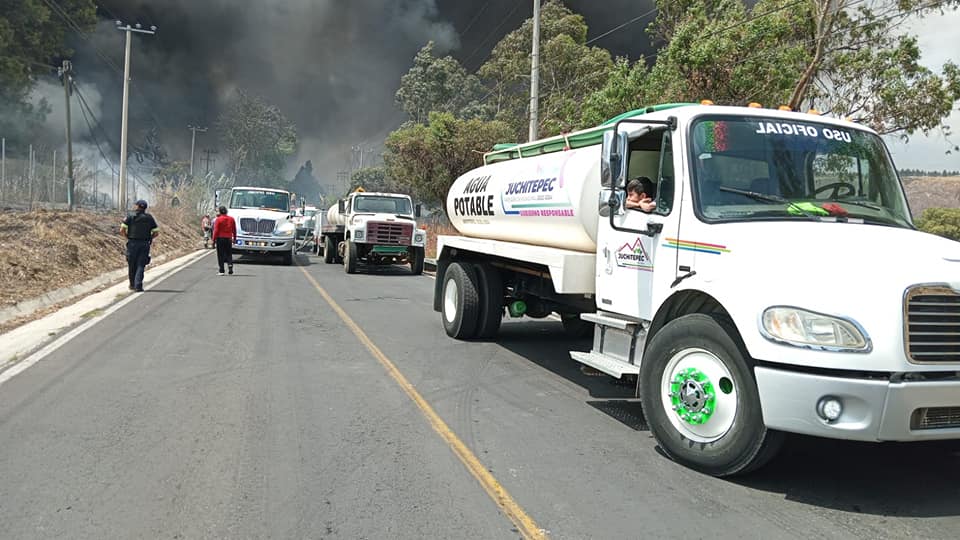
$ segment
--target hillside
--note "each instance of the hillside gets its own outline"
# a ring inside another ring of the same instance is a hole
[[[926,208],[960,208],[960,176],[944,177],[925,177],[903,177],[905,189],[914,218],[919,217]]]
[[[49,210],[21,211],[5,209],[0,213],[0,308],[64,287],[77,284],[108,272],[126,267],[124,238],[119,235],[119,226],[124,216],[116,212],[107,213],[87,211],[70,212]],[[155,259],[165,255],[176,256],[201,247],[202,243],[194,218],[177,209],[158,209],[150,208],[150,212],[156,217],[162,233],[154,243],[151,255]]]

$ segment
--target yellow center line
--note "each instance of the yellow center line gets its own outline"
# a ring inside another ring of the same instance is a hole
[[[491,498],[510,519],[524,538],[531,539],[546,539],[546,534],[520,506],[480,461],[476,456],[448,426],[388,357],[379,349],[360,327],[334,300],[305,268],[300,267],[307,279],[347,326],[417,406],[433,428],[447,444]]]

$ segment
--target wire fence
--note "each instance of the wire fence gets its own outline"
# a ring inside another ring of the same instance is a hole
[[[68,204],[68,172],[66,154],[60,150],[53,149],[46,145],[28,145],[24,148],[13,146],[5,141],[4,150],[0,156],[0,207],[9,209],[66,208]],[[118,185],[117,173],[108,166],[98,163],[99,159],[89,163],[74,156],[74,206],[89,208],[116,208]],[[130,185],[128,197],[149,196],[149,188],[134,180]]]

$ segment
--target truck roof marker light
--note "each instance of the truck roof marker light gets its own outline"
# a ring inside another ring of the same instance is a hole
[[[750,102],[748,105],[749,108],[762,108],[762,106],[760,103],[754,102]]]
[[[817,110],[813,108],[812,108],[807,111],[807,114],[816,115],[820,115],[821,113]]]
[[[702,105],[714,105],[714,103],[713,101],[708,99],[703,99],[705,100],[701,100],[700,103]]]
[[[783,111],[792,111],[791,107],[790,107],[786,105],[780,105],[778,108],[778,110]]]

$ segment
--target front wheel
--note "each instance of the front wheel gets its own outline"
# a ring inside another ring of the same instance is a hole
[[[419,275],[423,274],[425,253],[424,252],[424,248],[420,247],[409,247],[411,260],[410,261],[412,275]]]
[[[480,311],[480,296],[478,290],[478,279],[474,269],[470,264],[452,263],[447,269],[443,278],[442,321],[447,335],[456,339],[471,339],[476,333]]]
[[[767,430],[763,422],[760,399],[752,369],[752,362],[740,342],[733,324],[725,317],[703,314],[690,314],[670,322],[653,337],[645,353],[641,368],[641,400],[647,422],[659,445],[669,457],[682,464],[718,477],[745,473],[760,467],[775,455],[782,441],[782,433]]]
[[[327,264],[334,264],[336,257],[336,247],[331,236],[324,236],[324,262]]]
[[[293,254],[293,250],[285,252],[281,254],[281,261],[283,265],[290,266],[293,264],[294,257]]]
[[[344,257],[343,256],[344,269],[347,274],[354,274],[357,272],[358,260],[358,251],[357,244],[352,241],[346,241]]]

